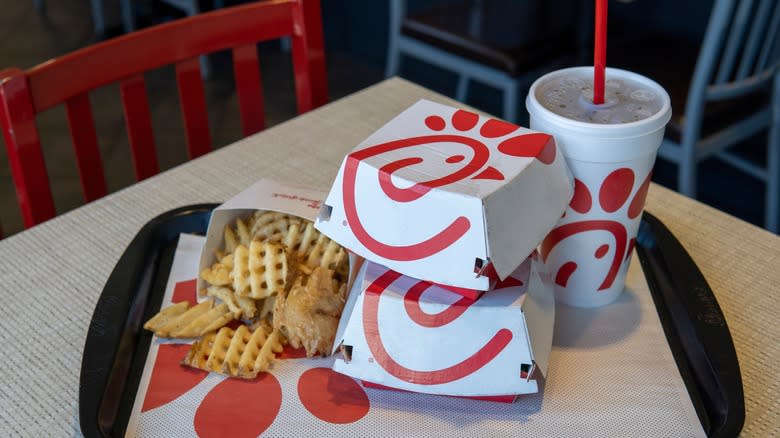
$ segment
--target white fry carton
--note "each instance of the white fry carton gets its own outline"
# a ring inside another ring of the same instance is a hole
[[[433,284],[405,276],[375,263],[365,262],[357,275],[347,302],[334,345],[343,351],[333,365],[334,370],[361,380],[386,387],[424,393],[469,397],[517,395],[538,392],[536,377],[545,374],[552,342],[554,315],[554,299],[551,282],[535,252],[503,282],[475,302]]]
[[[198,273],[215,263],[215,250],[224,248],[224,225],[234,226],[237,218],[246,218],[257,210],[280,212],[314,221],[326,193],[312,188],[298,187],[270,180],[260,180],[216,208],[211,215],[206,236],[206,241],[200,259]],[[350,279],[357,271],[357,265],[361,262],[360,258],[350,254]],[[204,280],[199,277],[197,281],[197,289],[201,290],[207,286]]]
[[[344,160],[316,222],[316,227],[332,239],[359,255],[408,276],[446,285],[485,291],[491,288],[491,278],[485,274],[491,264],[500,279],[506,278],[535,248],[562,215],[573,193],[573,183],[564,159],[551,136],[521,128],[506,122],[421,99],[357,146]]]

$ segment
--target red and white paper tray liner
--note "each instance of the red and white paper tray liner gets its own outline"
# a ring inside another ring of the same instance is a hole
[[[533,131],[499,120],[421,99],[371,135],[345,157],[315,226],[332,239],[359,255],[410,277],[469,289],[488,290],[492,283],[490,277],[474,275],[491,263],[500,278],[505,278],[530,255],[562,214],[573,193],[572,180],[564,159],[550,135]]]
[[[363,388],[353,379],[330,371],[334,358],[277,361],[270,373],[248,382],[180,367],[179,363],[189,347],[155,338],[150,348],[126,435],[145,437],[195,436],[208,437],[238,436],[319,437],[409,436],[454,437],[494,436],[705,436],[675,365],[638,262],[632,263],[627,280],[628,288],[615,303],[599,309],[577,309],[560,306],[556,309],[556,326],[547,377],[538,393],[521,396],[515,403],[498,403],[405,392]],[[168,305],[175,299],[194,299],[198,261],[204,238],[182,234],[175,255],[162,306]]]

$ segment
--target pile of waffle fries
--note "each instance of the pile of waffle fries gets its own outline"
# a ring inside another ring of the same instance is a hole
[[[197,338],[182,363],[189,366],[230,376],[250,379],[267,370],[286,344],[296,348],[304,348],[308,357],[330,353],[341,313],[346,299],[349,264],[348,254],[342,247],[315,229],[312,222],[282,213],[259,211],[248,218],[237,220],[234,227],[226,226],[224,230],[224,248],[215,252],[216,262],[199,275],[209,285],[198,294],[209,299],[191,307],[187,302],[178,303],[163,309],[143,326],[162,338]],[[238,321],[238,328],[226,326],[233,321]]]

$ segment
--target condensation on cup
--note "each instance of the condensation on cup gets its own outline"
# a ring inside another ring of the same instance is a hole
[[[574,195],[563,217],[541,244],[541,255],[555,282],[556,301],[579,307],[597,307],[613,302],[622,292],[657,152],[663,138],[665,127],[671,116],[670,100],[666,91],[654,81],[637,74],[617,69],[606,68],[605,104],[593,105],[593,67],[576,67],[552,72],[535,81],[526,100],[531,129],[553,134],[575,179]]]

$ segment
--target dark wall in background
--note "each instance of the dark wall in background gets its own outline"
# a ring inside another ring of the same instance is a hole
[[[322,0],[322,6],[325,37],[329,50],[343,51],[375,66],[383,67],[385,63],[389,28],[389,0]],[[629,2],[612,0],[609,4],[609,24],[622,31],[630,30],[637,33],[647,30],[660,31],[698,42],[704,33],[712,4],[712,0],[636,0]],[[443,2],[455,3],[464,0],[408,0],[408,6],[411,11],[422,9]],[[578,7],[581,0],[571,0],[572,9]],[[515,0],[527,3],[546,0]]]
[[[364,61],[377,66],[384,66],[388,42],[389,22],[389,4],[388,0],[370,1],[340,0],[322,0],[322,6],[325,38],[329,49],[348,52]]]
[[[609,20],[614,21],[624,26],[639,29],[647,28],[698,42],[703,36],[714,0],[636,0],[629,3],[618,1],[609,1]]]

